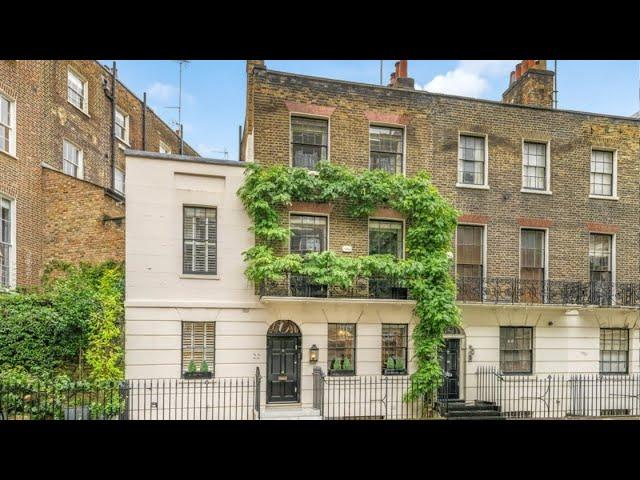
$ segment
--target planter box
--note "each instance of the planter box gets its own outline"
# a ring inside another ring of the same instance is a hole
[[[396,369],[385,369],[387,368],[383,369],[383,375],[407,375],[407,370],[405,369],[400,369],[402,370]]]
[[[213,372],[187,372],[183,373],[183,379],[211,379],[213,376]]]

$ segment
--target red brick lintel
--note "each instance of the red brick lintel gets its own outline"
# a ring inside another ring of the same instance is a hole
[[[517,221],[519,226],[525,227],[544,228],[548,228],[552,226],[553,222],[549,220],[545,219],[529,218],[518,218]]]
[[[387,124],[407,125],[409,122],[409,118],[407,115],[388,113],[373,111],[366,111],[365,114],[366,118],[371,122],[375,123],[375,122]]]
[[[333,203],[324,203],[304,202],[294,201],[291,205],[290,211],[295,212],[305,213],[320,214],[327,215],[331,213],[333,207]]]
[[[401,220],[405,218],[401,213],[391,208],[382,207],[377,209],[371,214],[371,218],[383,218],[397,219]]]
[[[332,107],[309,104],[300,103],[288,101],[284,102],[289,111],[295,113],[309,114],[310,115],[329,116],[333,113],[336,107]]]
[[[482,215],[469,214],[465,214],[458,217],[458,223],[463,224],[467,223],[476,224],[488,224],[490,216]]]
[[[587,223],[587,230],[591,232],[598,233],[604,233],[611,234],[619,232],[620,227],[616,225],[611,225],[599,223]]]

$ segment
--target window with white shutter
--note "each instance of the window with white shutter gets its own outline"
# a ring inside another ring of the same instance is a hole
[[[202,274],[213,275],[217,274],[217,208],[195,207],[185,206],[183,212],[183,274]]]
[[[197,321],[193,322],[182,322],[182,376],[195,376],[194,374],[199,373],[201,377],[206,376],[213,376],[215,361],[215,322],[206,322]]]

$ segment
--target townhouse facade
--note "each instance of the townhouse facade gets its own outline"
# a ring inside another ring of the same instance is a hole
[[[0,247],[1,285],[3,289],[38,285],[45,265],[52,260],[82,261],[124,260],[124,251],[125,147],[143,150],[180,152],[180,137],[141,100],[116,78],[114,91],[114,71],[93,60],[0,60],[0,200],[2,204],[2,231]],[[186,143],[182,150],[189,155],[198,154]]]
[[[164,206],[153,211],[174,211],[158,231],[141,225],[127,233],[127,376],[190,378],[189,365],[205,361],[214,377],[249,375],[258,367],[264,374],[263,401],[267,408],[285,404],[312,406],[315,367],[334,378],[407,376],[415,371],[411,338],[415,320],[410,292],[402,288],[369,285],[364,295],[332,297],[330,290],[289,276],[282,284],[251,285],[242,275],[241,253],[254,244],[247,217],[234,193],[241,183],[242,161],[313,169],[322,160],[359,170],[379,169],[407,177],[426,170],[440,193],[461,212],[451,250],[463,325],[448,330],[441,357],[449,399],[476,400],[478,367],[492,367],[507,375],[538,376],[566,374],[630,375],[640,373],[640,341],[638,322],[640,299],[640,119],[553,109],[553,74],[542,60],[527,60],[517,65],[501,102],[465,98],[416,90],[405,61],[399,61],[387,87],[270,71],[262,61],[247,61],[247,109],[240,163],[224,164],[129,152],[129,162],[139,170],[127,180],[141,192],[126,206],[138,219],[153,214],[141,195],[151,190],[141,175],[143,162],[164,175]],[[281,219],[292,235],[280,253],[304,253],[331,250],[346,257],[382,253],[405,256],[405,219],[392,209],[380,208],[368,219],[349,218],[339,201],[331,205],[295,202]],[[176,256],[164,260],[158,251],[141,252],[167,243]]]

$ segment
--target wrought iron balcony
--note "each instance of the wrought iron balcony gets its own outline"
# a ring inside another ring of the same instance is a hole
[[[541,281],[531,280],[522,280],[514,277],[480,278],[460,277],[456,279],[457,285],[457,300],[463,302],[471,302],[505,304],[533,304],[599,306],[634,307],[640,307],[640,283],[617,283],[597,281],[592,282],[548,280]]]
[[[317,284],[308,277],[300,275],[287,275],[284,279],[277,281],[266,281],[260,287],[260,296],[287,297],[339,298],[368,299],[381,299],[404,300],[411,299],[409,291],[398,279],[388,278],[369,278],[359,277],[347,288]]]

